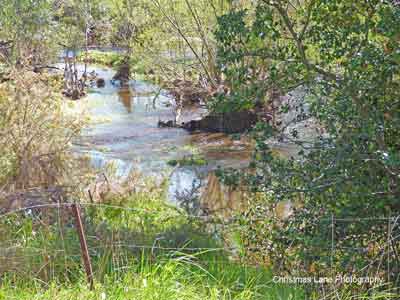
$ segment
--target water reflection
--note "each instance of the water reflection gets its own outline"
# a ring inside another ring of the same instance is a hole
[[[131,170],[137,170],[145,175],[161,177],[169,170],[168,161],[175,160],[198,153],[203,155],[208,164],[204,166],[188,166],[177,168],[170,177],[169,196],[172,201],[178,201],[177,193],[182,198],[191,199],[191,192],[201,177],[206,178],[209,171],[214,170],[218,166],[240,168],[247,166],[250,156],[251,144],[243,138],[238,140],[223,134],[216,134],[202,133],[190,134],[184,130],[177,128],[157,128],[158,120],[171,120],[174,116],[170,98],[157,87],[147,82],[136,80],[132,80],[129,87],[121,88],[111,82],[115,72],[111,69],[91,66],[89,70],[94,70],[99,77],[105,80],[105,87],[101,88],[93,87],[85,98],[72,102],[68,109],[75,115],[85,111],[90,117],[90,121],[80,137],[75,142],[74,150],[78,153],[89,156],[94,166],[98,168],[102,168],[111,163],[116,167],[116,175],[123,177],[128,175]],[[200,118],[207,111],[194,106],[184,111],[182,115],[182,121]]]
[[[122,102],[126,109],[128,113],[132,113],[132,104],[133,90],[129,87],[125,87],[118,90],[118,96],[120,101]]]

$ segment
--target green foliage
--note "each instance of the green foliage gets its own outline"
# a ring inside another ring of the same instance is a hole
[[[54,55],[52,44],[54,42],[52,39],[52,18],[51,1],[47,0],[32,1],[28,0],[3,0],[0,9],[0,41],[10,41],[11,49],[9,60],[13,62],[17,61],[20,63],[41,64]]]
[[[107,27],[111,17],[107,13],[107,1],[99,0],[82,1],[72,0],[61,1],[41,0],[36,1],[24,0],[3,0],[0,9],[0,41],[10,42],[10,54],[7,61],[12,64],[16,63],[28,66],[32,65],[41,66],[54,61],[61,50],[76,50],[87,46],[94,43],[101,45],[109,42],[109,36],[107,32]]]
[[[153,299],[168,300],[179,299],[190,300],[201,299],[222,300],[234,299],[239,300],[272,299],[301,299],[301,293],[293,289],[284,290],[283,287],[277,287],[272,285],[266,286],[266,282],[270,281],[270,276],[250,267],[246,268],[240,267],[235,264],[227,262],[223,263],[217,260],[208,262],[203,265],[193,262],[192,258],[183,256],[164,263],[151,263],[145,261],[127,266],[130,270],[118,277],[111,275],[102,283],[97,283],[95,291],[89,291],[83,277],[79,283],[72,285],[64,285],[58,286],[54,283],[45,288],[38,282],[30,281],[24,283],[18,282],[17,288],[5,281],[0,290],[0,299],[8,299],[17,298],[22,300],[35,299],[49,300],[54,299],[81,300],[116,299]]]
[[[325,220],[333,214],[338,218],[380,217],[400,214],[400,162],[398,154],[400,150],[399,53],[400,27],[392,25],[400,20],[400,8],[388,2],[376,1],[330,1],[318,0],[285,6],[286,1],[259,1],[255,15],[245,11],[233,12],[219,19],[219,24],[216,34],[219,44],[219,58],[220,66],[231,86],[230,94],[222,96],[216,104],[225,107],[236,107],[242,98],[253,102],[258,101],[257,92],[263,93],[275,87],[287,92],[300,85],[307,89],[310,114],[322,129],[312,143],[301,140],[297,135],[290,137],[299,147],[299,153],[294,157],[287,159],[275,158],[266,140],[273,136],[282,137],[282,132],[267,125],[259,125],[254,134],[257,141],[256,151],[252,165],[253,171],[245,177],[250,188],[265,195],[264,200],[250,205],[243,233],[250,244],[262,246],[265,251],[284,272],[309,271],[315,261],[321,270],[328,270],[324,250],[328,242]],[[354,238],[345,241],[347,247],[367,248],[369,238],[384,242],[384,225],[370,222],[357,226],[347,226],[337,223],[336,239],[345,239],[348,234]],[[296,207],[287,221],[274,218],[255,224],[250,221],[254,218],[263,218],[268,211],[273,211],[282,200],[288,201]],[[359,267],[373,258],[366,255],[355,264],[349,255],[337,252],[334,257],[338,271],[348,270],[352,262]],[[252,76],[255,70],[265,71],[265,76]]]
[[[311,273],[326,274],[332,265],[337,272],[352,271],[381,256],[385,255],[386,223],[366,220],[345,224],[331,219],[332,215],[340,219],[376,218],[400,213],[400,67],[400,8],[395,2],[372,0],[350,1],[333,0],[275,1],[217,1],[121,0],[60,1],[3,0],[0,9],[0,40],[10,45],[10,56],[2,54],[1,60],[19,66],[18,72],[1,75],[0,98],[0,187],[9,190],[50,186],[67,182],[71,170],[78,169],[68,155],[69,142],[79,131],[81,123],[67,118],[61,111],[61,99],[45,89],[46,79],[21,70],[21,66],[41,65],[49,62],[61,47],[76,50],[96,41],[111,42],[127,49],[137,71],[162,74],[168,79],[182,78],[207,82],[216,96],[208,103],[210,110],[217,112],[240,111],[271,104],[270,93],[277,89],[284,94],[300,86],[306,89],[310,115],[321,130],[313,142],[302,141],[294,130],[290,135],[264,123],[257,125],[254,132],[256,147],[249,174],[237,170],[229,174],[221,170],[216,171],[224,183],[234,185],[245,183],[258,196],[240,217],[240,241],[246,254],[268,261],[279,271],[286,274]],[[107,282],[116,261],[134,269],[137,275],[130,284],[136,293],[144,279],[152,278],[151,289],[140,289],[143,297],[161,297],[159,291],[171,298],[231,298],[230,289],[238,300],[258,298],[253,292],[259,290],[245,281],[230,280],[226,287],[218,285],[230,274],[218,270],[223,279],[215,281],[216,275],[208,276],[212,271],[199,274],[175,261],[170,264],[159,264],[142,272],[139,252],[124,252],[115,260],[113,249],[105,247],[94,260],[103,288],[114,285],[115,298],[121,297],[121,282],[128,280],[119,273],[116,281]],[[133,195],[146,201],[135,200],[135,214],[111,207],[100,210],[86,210],[91,217],[85,222],[91,235],[116,236],[134,242],[146,235],[155,239],[160,232],[171,238],[165,245],[181,245],[189,241],[201,244],[211,242],[193,233],[193,225],[171,208],[152,201],[142,195]],[[55,248],[64,247],[58,238],[59,233],[53,222],[37,236],[36,224],[26,216],[17,223],[4,224],[4,236],[18,237],[26,249],[46,249],[44,256],[32,251],[32,260],[22,261],[25,266],[35,265],[43,278],[55,274],[74,282],[81,281],[79,258],[59,261],[53,257],[60,265],[49,267],[46,260]],[[266,141],[271,137],[291,139],[300,149],[296,156],[286,159],[276,158]],[[93,62],[114,66],[120,63],[119,55],[90,52],[89,57]],[[391,274],[384,274],[377,264],[371,264],[371,271],[398,281],[399,267],[396,244],[390,259],[398,262]],[[64,233],[67,251],[78,251],[76,236],[68,225]],[[205,164],[203,157],[189,157],[169,164]],[[282,202],[291,204],[290,218],[281,218],[277,212]],[[70,297],[82,292],[85,297],[99,297],[79,286]],[[0,295],[23,297],[5,286]],[[31,291],[42,293],[42,289],[33,284],[27,288],[26,299]],[[64,290],[50,288],[43,297],[51,297]],[[285,106],[280,108],[281,114],[292,113],[293,107]],[[329,237],[341,247],[333,254]],[[91,241],[91,247],[102,247],[99,241]],[[158,214],[147,214],[148,204]],[[181,283],[187,289],[176,289],[176,282]],[[112,34],[102,32],[100,28],[109,28]],[[342,249],[357,249],[357,255]],[[93,30],[100,36],[88,37]],[[184,238],[178,239],[177,234],[183,232]],[[61,275],[66,270],[71,273]]]
[[[151,77],[157,77],[158,81],[172,81],[179,78],[199,80],[201,78],[211,84],[215,81],[218,76],[215,66],[215,45],[212,30],[216,23],[216,17],[226,11],[230,5],[229,1],[214,0],[200,1],[189,0],[179,1],[153,0],[145,0],[137,1],[130,0],[126,1],[115,1],[110,5],[113,25],[113,42],[128,48],[139,67],[140,73],[151,73]]]
[[[15,297],[22,299],[31,299],[35,296],[41,299],[98,299],[102,297],[109,299],[124,299],[131,297],[142,299],[285,299],[301,299],[302,293],[300,289],[280,285],[271,282],[271,274],[267,269],[244,266],[232,261],[222,251],[204,250],[189,250],[193,247],[212,248],[221,247],[217,240],[206,233],[204,224],[188,218],[177,209],[166,204],[162,189],[155,185],[142,192],[134,192],[129,196],[116,198],[97,206],[83,206],[84,224],[95,277],[96,289],[92,292],[87,289],[79,255],[79,241],[67,210],[32,210],[28,213],[22,213],[3,217],[0,221],[1,244],[8,245],[7,261],[1,261],[2,285],[0,289],[0,299],[8,299]],[[149,246],[148,248],[134,248],[142,245]],[[180,249],[174,251],[171,247]]]
[[[289,60],[284,59],[286,55],[295,54],[295,50],[292,45],[282,38],[278,28],[279,21],[275,18],[272,10],[263,4],[259,4],[251,10],[245,9],[232,11],[218,18],[218,26],[215,32],[218,47],[217,58],[218,67],[225,77],[225,83],[228,87],[229,91],[217,95],[210,103],[210,109],[214,111],[237,111],[251,109],[257,104],[264,104],[269,102],[268,93],[277,87],[283,91],[288,90],[299,84],[293,77],[294,75],[301,76],[301,68],[293,59]],[[271,40],[282,39],[279,43],[272,43]]]
[[[73,0],[66,0],[52,6],[52,11],[54,15],[54,20],[53,24],[55,31],[52,38],[54,39],[65,48],[73,50],[84,48],[93,44],[99,46],[108,44],[110,39],[111,32],[109,5],[106,0],[91,0],[87,1]]]
[[[207,162],[203,156],[196,154],[198,155],[193,155],[195,154],[192,155],[183,157],[182,159],[176,159],[168,161],[168,165],[173,166],[178,166],[176,165],[183,166],[202,166],[207,164]]]
[[[92,64],[98,64],[115,68],[119,66],[122,63],[124,59],[124,55],[118,53],[112,52],[105,52],[101,51],[91,50],[92,51],[88,51],[88,53],[84,52],[80,53],[78,57],[77,56],[78,61],[85,62]]]

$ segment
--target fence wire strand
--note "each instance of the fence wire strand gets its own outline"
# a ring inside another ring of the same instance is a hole
[[[173,259],[192,259],[200,263],[224,263],[228,259],[242,260],[240,255],[243,251],[250,252],[261,252],[265,251],[265,246],[233,246],[225,245],[218,247],[198,247],[187,245],[168,245],[168,239],[162,236],[146,238],[146,235],[135,235],[126,237],[135,241],[127,241],[123,234],[119,235],[110,231],[106,236],[87,234],[86,238],[89,242],[88,251],[92,258],[109,255],[107,251],[113,250],[111,264],[114,271],[122,271],[136,268],[129,265],[129,251],[150,251],[152,255],[156,252],[165,255],[157,258],[157,262],[167,262]],[[23,239],[14,238],[0,241],[0,261],[14,261],[22,263],[26,260],[37,258],[36,264],[40,267],[39,271],[58,257],[64,257],[64,264],[68,265],[68,260],[73,260],[78,263],[83,254],[79,250],[79,243],[76,238],[71,246],[71,240],[64,241],[63,233],[65,229],[74,227],[73,222],[61,226],[64,208],[68,213],[74,203],[49,203],[28,206],[1,213],[0,221],[8,221],[7,217],[22,215],[38,221],[35,230],[47,224],[42,222],[42,211],[46,209],[57,209],[57,219],[52,225],[57,226],[58,234],[55,238],[61,242],[61,248],[28,246]],[[389,277],[393,257],[398,257],[397,248],[400,238],[400,234],[396,234],[400,228],[400,216],[387,216],[359,218],[336,218],[333,214],[330,218],[322,218],[317,221],[326,222],[327,230],[331,232],[330,240],[326,246],[308,244],[303,246],[311,257],[314,250],[325,251],[329,256],[332,272],[334,272],[336,255],[340,252],[346,252],[356,255],[362,255],[368,252],[368,247],[355,247],[340,243],[335,231],[338,225],[345,227],[352,224],[361,224],[365,222],[374,222],[380,225],[387,224],[386,243],[378,245],[377,253],[366,265],[354,270],[354,274],[360,274],[369,270],[372,266],[384,264]],[[166,218],[173,218],[182,217],[190,220],[200,221],[214,225],[221,225],[224,230],[231,225],[236,229],[242,226],[240,221],[245,218],[247,222],[265,221],[265,218],[246,218],[246,216],[222,218],[218,216],[192,215],[178,208],[170,213],[162,214]],[[81,202],[82,212],[87,218],[90,214],[89,208],[119,210],[129,212],[134,217],[136,212],[138,218],[148,215],[158,215],[159,211],[101,203]],[[380,236],[369,238],[368,244],[381,242],[384,233]],[[199,253],[216,253],[214,258],[195,256]],[[31,238],[39,240],[43,238],[39,234]],[[18,222],[18,219],[11,218],[8,222]],[[2,266],[0,270],[0,277],[3,269],[8,266]],[[43,263],[40,256],[47,257]],[[221,254],[229,255],[227,258]],[[94,270],[95,274],[100,270]]]

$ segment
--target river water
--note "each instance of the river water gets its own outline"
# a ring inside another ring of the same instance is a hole
[[[206,177],[207,173],[219,166],[236,168],[245,167],[249,162],[251,151],[251,146],[248,140],[244,139],[237,140],[223,134],[211,134],[201,133],[191,134],[180,128],[158,128],[158,120],[170,120],[174,118],[173,109],[170,104],[174,102],[168,95],[166,91],[159,92],[159,87],[141,80],[131,80],[129,87],[120,87],[112,83],[112,78],[115,72],[109,68],[90,66],[89,71],[95,71],[99,77],[105,79],[106,85],[102,88],[93,87],[89,89],[88,95],[84,98],[70,103],[69,108],[73,113],[84,113],[90,117],[89,125],[84,129],[80,138],[74,141],[74,150],[77,154],[89,156],[94,167],[101,168],[111,163],[115,166],[116,172],[119,177],[125,177],[132,169],[145,175],[159,177],[169,172],[173,172],[170,177],[169,196],[171,200],[175,199],[176,193],[188,190],[199,180]],[[206,159],[207,164],[203,166],[183,166],[172,169],[167,161],[180,159],[195,153],[199,153]],[[187,109],[183,114],[182,119],[189,119],[201,116],[205,112],[200,109]],[[155,100],[156,94],[160,94]]]

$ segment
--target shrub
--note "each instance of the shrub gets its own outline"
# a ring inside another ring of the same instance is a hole
[[[34,73],[17,70],[11,70],[9,80],[0,85],[0,171],[0,186],[9,191],[16,189],[25,189],[35,187],[47,187],[62,184],[73,179],[74,160],[70,154],[70,147],[72,140],[80,131],[83,122],[78,116],[67,116],[62,109],[63,101],[61,97],[47,88],[42,77]]]

